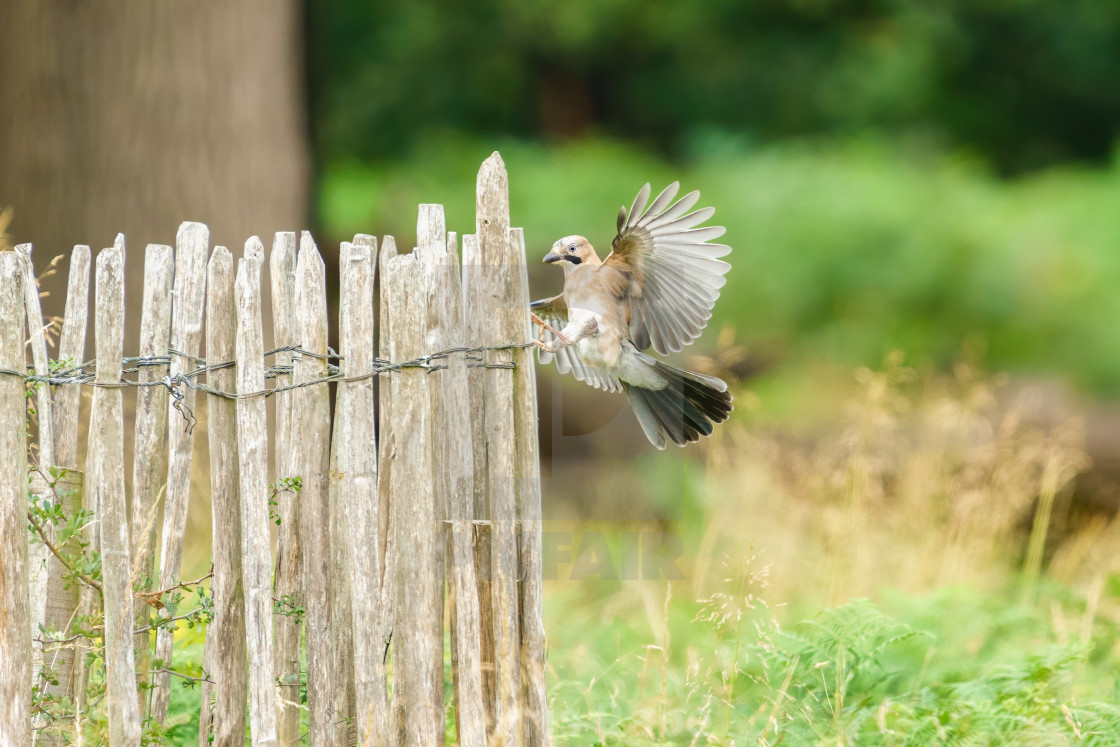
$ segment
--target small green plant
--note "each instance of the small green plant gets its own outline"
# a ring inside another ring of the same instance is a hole
[[[285,493],[297,494],[301,492],[302,488],[302,478],[298,476],[281,479],[269,486],[269,513],[270,519],[274,521],[276,525],[281,525],[282,519],[279,510],[279,498],[280,494]]]

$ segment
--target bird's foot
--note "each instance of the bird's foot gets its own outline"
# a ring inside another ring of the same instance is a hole
[[[551,332],[559,342],[566,346],[571,345],[571,342],[560,332],[554,328],[534,313],[530,312],[531,321],[541,328],[541,336],[535,343],[540,347],[544,348],[543,337],[545,331]],[[555,352],[551,350],[547,352]]]

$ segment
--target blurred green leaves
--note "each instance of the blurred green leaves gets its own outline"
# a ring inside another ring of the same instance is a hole
[[[309,4],[311,105],[316,152],[327,161],[350,155],[369,161],[412,154],[433,134],[453,132],[486,137],[546,138],[597,135],[632,141],[679,158],[695,133],[711,127],[765,142],[808,135],[890,134],[972,151],[1004,173],[1022,172],[1070,160],[1107,158],[1120,125],[1120,5],[1094,0],[945,0],[917,3],[900,0],[715,0],[698,4],[658,0],[478,1],[467,4],[432,0],[346,0],[328,4]]]

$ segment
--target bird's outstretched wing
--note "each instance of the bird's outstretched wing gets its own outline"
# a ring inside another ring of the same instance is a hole
[[[679,352],[699,336],[709,319],[730,265],[718,258],[729,254],[730,247],[709,242],[725,234],[725,228],[717,226],[696,227],[714,215],[714,208],[708,207],[687,213],[699,199],[699,191],[690,192],[670,206],[679,189],[679,182],[673,182],[650,203],[650,184],[645,184],[628,212],[624,205],[618,215],[616,236],[604,265],[629,275],[628,297],[630,308],[631,338],[640,350],[652,346],[659,353]]]
[[[541,350],[539,358],[542,363],[548,363],[555,357],[558,370],[562,373],[571,373],[575,378],[601,390],[616,392],[622,391],[622,386],[618,379],[584,363],[581,359],[575,346],[561,347],[554,355]],[[551,326],[559,331],[568,323],[568,307],[562,294],[554,297],[532,302],[530,309]],[[544,329],[544,342],[551,342],[555,337],[548,331]]]

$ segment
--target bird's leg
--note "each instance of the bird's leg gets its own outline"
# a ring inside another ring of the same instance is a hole
[[[554,328],[534,313],[530,311],[530,315],[532,323],[540,327],[541,331],[539,338],[533,343],[540,347],[544,346],[543,336],[545,331],[551,332],[558,340],[562,341],[565,346],[571,344],[563,334]]]
[[[586,337],[597,333],[597,320],[592,317],[580,323],[571,323],[565,328],[563,333],[554,332],[557,338],[547,343],[538,341],[534,343],[544,351],[550,353],[554,353],[561,348],[572,346]]]

